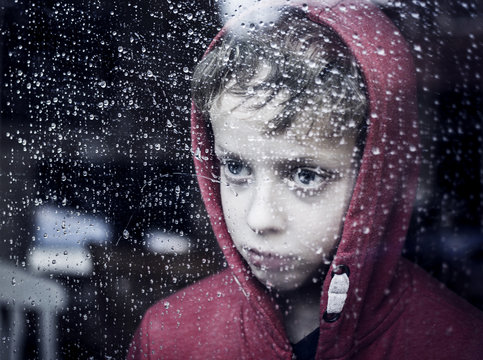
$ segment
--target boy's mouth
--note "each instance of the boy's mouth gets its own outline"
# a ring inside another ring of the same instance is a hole
[[[294,256],[285,256],[276,254],[269,252],[262,252],[255,249],[244,248],[244,250],[247,255],[247,260],[251,265],[256,267],[262,270],[275,270],[279,271],[288,270],[294,267],[296,259]]]

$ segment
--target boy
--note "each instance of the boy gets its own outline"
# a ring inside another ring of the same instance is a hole
[[[482,315],[400,257],[410,215],[417,181],[418,147],[414,70],[407,46],[398,31],[376,7],[364,2],[336,1],[330,3],[259,9],[228,25],[216,38],[195,71],[193,82],[192,140],[199,183],[215,234],[229,266],[225,271],[173,295],[148,310],[133,341],[128,358],[311,359],[476,358],[483,350],[479,335],[483,329]],[[280,14],[273,22],[251,24],[250,18],[264,11]]]

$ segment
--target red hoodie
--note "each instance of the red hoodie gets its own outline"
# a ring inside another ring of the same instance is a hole
[[[361,165],[345,221],[340,244],[330,267],[345,265],[350,271],[350,283],[346,300],[339,318],[333,322],[324,321],[332,275],[324,279],[320,304],[320,330],[316,359],[475,359],[483,356],[483,317],[480,312],[445,288],[416,266],[401,257],[417,185],[419,155],[415,71],[408,46],[398,30],[377,7],[362,1],[326,1],[323,6],[316,2],[304,1],[308,5],[307,16],[310,20],[331,27],[349,47],[358,62],[366,82],[369,101],[369,126]],[[159,302],[147,311],[135,335],[128,355],[128,359],[293,359],[292,349],[283,327],[282,316],[270,294],[251,274],[248,267],[233,245],[224,220],[218,182],[212,180],[219,172],[207,123],[193,105],[192,114],[192,142],[199,185],[216,236],[229,268]],[[209,47],[213,48],[226,29],[222,30]]]

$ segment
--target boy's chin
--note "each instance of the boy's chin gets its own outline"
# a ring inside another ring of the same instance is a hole
[[[261,283],[269,290],[278,292],[282,293],[295,291],[300,289],[304,287],[309,284],[315,285],[314,281],[313,281],[311,276],[299,274],[295,274],[284,272],[283,271],[278,274],[269,274],[265,271],[262,271],[258,269],[251,269],[254,275],[260,283]]]

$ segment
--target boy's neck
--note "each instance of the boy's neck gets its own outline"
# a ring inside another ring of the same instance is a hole
[[[320,321],[320,304],[321,290],[320,283],[313,284],[288,292],[279,293],[278,300],[282,313],[284,325],[289,341],[294,344],[301,340],[319,327]]]

